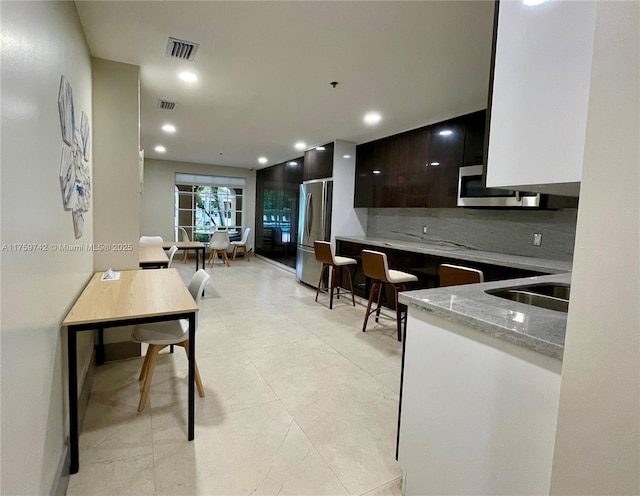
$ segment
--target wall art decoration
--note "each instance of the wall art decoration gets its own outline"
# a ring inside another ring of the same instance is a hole
[[[64,209],[71,210],[76,240],[82,236],[84,225],[84,213],[90,209],[91,191],[90,166],[88,162],[90,154],[90,127],[88,115],[83,111],[81,115],[80,128],[75,127],[75,119],[72,87],[62,74],[58,99],[62,137],[64,142],[61,156],[59,176]]]
[[[62,74],[60,85],[58,100],[62,137],[63,141],[72,147],[74,144],[74,131],[75,127],[73,101],[73,93],[72,88],[67,79]]]

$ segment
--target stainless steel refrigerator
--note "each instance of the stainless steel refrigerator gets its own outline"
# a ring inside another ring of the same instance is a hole
[[[318,284],[322,265],[315,259],[314,240],[329,241],[331,234],[331,216],[333,181],[328,179],[304,182],[300,187],[300,200],[296,264],[296,272],[299,280],[314,287]]]

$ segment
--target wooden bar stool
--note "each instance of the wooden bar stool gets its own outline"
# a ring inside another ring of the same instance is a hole
[[[353,290],[352,275],[349,266],[358,264],[356,260],[351,258],[334,255],[331,243],[323,241],[315,241],[314,244],[316,260],[323,264],[317,288],[315,301],[317,301],[319,292],[324,291],[329,292],[329,308],[332,309],[334,290],[337,287],[337,299],[340,295],[340,279],[342,269],[346,268],[349,274],[349,283],[353,306],[355,306],[355,300]],[[324,273],[330,267],[332,268],[331,275],[331,279],[328,288],[322,288],[322,284]]]
[[[441,264],[438,271],[439,275],[439,284],[441,287],[476,283],[480,283],[484,282],[484,277],[483,272],[477,269],[449,264]]]
[[[384,284],[388,284],[394,288],[397,328],[397,337],[400,342],[402,339],[402,321],[404,321],[406,328],[406,305],[399,304],[398,297],[398,293],[409,288],[409,283],[419,280],[415,275],[395,270],[389,269],[386,253],[369,250],[362,250],[362,256],[363,270],[365,275],[373,281],[362,330],[365,332],[369,316],[375,311],[376,315],[375,319],[378,323],[380,312],[381,300]],[[377,307],[373,310],[371,309],[374,299],[377,299]]]

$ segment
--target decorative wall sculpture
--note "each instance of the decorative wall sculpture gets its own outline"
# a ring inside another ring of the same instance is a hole
[[[90,126],[88,117],[83,110],[79,128],[75,128],[75,120],[72,88],[66,78],[62,74],[58,99],[62,138],[64,142],[62,149],[60,168],[60,181],[64,209],[72,211],[74,230],[76,239],[83,235],[84,219],[84,213],[88,211],[90,206],[91,188],[90,168],[88,163],[90,152]]]

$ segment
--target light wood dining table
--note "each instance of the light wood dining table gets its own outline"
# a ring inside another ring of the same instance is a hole
[[[180,319],[187,319],[189,323],[188,404],[188,441],[194,440],[195,434],[195,400],[194,389],[195,367],[195,320],[198,306],[181,277],[176,269],[152,269],[148,270],[120,270],[118,279],[102,280],[103,272],[95,273],[61,324],[67,328],[68,340],[68,363],[70,442],[70,474],[78,473],[79,467],[77,357],[77,333],[83,331],[117,327]]]
[[[161,244],[144,243],[139,245],[139,266],[143,268],[149,268],[168,267],[169,259]]]
[[[205,269],[205,250],[206,246],[204,243],[195,241],[182,241],[180,242],[163,242],[161,245],[163,249],[168,249],[175,246],[181,250],[194,250],[196,253],[196,272],[199,267],[199,259],[198,255],[201,250],[202,268]]]

